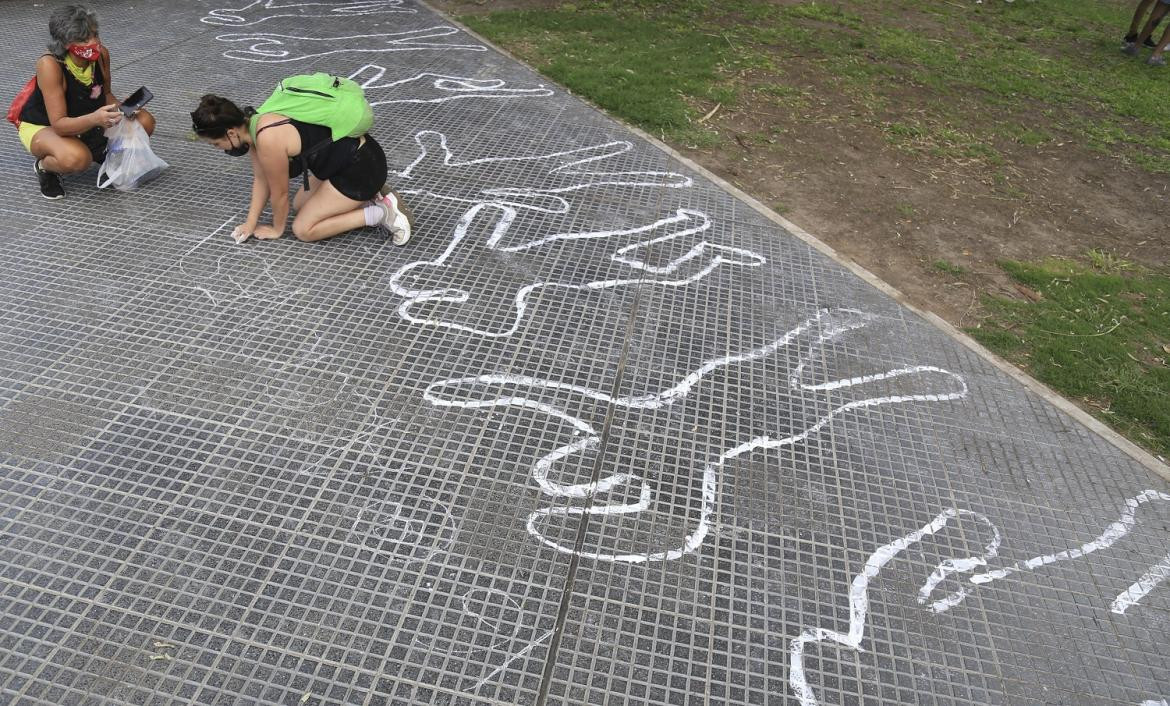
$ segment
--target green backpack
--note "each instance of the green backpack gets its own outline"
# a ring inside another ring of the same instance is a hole
[[[323,73],[291,76],[279,82],[274,92],[258,109],[248,125],[254,141],[257,134],[257,121],[262,114],[277,113],[297,121],[329,127],[333,141],[348,137],[360,137],[366,134],[373,123],[373,110],[364,95],[362,87],[351,79],[338,77]],[[304,165],[309,157],[332,142],[326,140],[307,148],[302,147],[301,160]],[[306,190],[308,186],[307,163],[304,170]]]

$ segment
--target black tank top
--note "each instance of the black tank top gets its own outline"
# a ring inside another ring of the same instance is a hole
[[[301,175],[305,166],[315,176],[322,181],[330,179],[343,171],[354,162],[360,139],[349,136],[333,142],[331,130],[327,127],[290,119],[285,119],[257,129],[256,137],[267,128],[290,123],[298,132],[301,142],[301,153],[290,158],[289,173],[291,179]]]
[[[105,93],[103,83],[105,76],[102,59],[99,59],[95,65],[93,85],[86,86],[76,79],[64,64],[64,60],[54,57],[60,65],[65,78],[65,90],[66,116],[72,118],[80,117],[93,112],[105,104]],[[50,121],[39,82],[23,108],[20,117],[21,121],[39,125],[49,125]]]

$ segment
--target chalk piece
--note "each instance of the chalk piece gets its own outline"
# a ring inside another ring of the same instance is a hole
[[[173,644],[160,641],[154,641],[153,646],[158,649],[172,649],[177,647]]]
[[[305,692],[300,699],[299,703],[304,704],[308,702],[311,696],[311,692]]]

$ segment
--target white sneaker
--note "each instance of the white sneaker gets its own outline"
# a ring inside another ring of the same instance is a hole
[[[413,217],[409,209],[402,203],[401,198],[396,192],[390,191],[374,200],[383,210],[383,216],[380,225],[390,232],[394,245],[404,245],[410,240],[412,233]]]

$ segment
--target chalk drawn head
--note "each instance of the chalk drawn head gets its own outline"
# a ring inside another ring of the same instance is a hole
[[[428,492],[407,492],[395,487],[379,487],[372,498],[356,512],[349,540],[378,556],[381,561],[392,563],[402,569],[414,569],[451,547],[458,529],[449,507],[439,498]]]
[[[252,137],[248,129],[248,122],[256,111],[250,107],[240,108],[231,100],[212,94],[207,94],[202,97],[196,110],[190,113],[192,121],[192,131],[199,139],[220,149],[230,156],[242,156],[248,153],[253,141]]]

